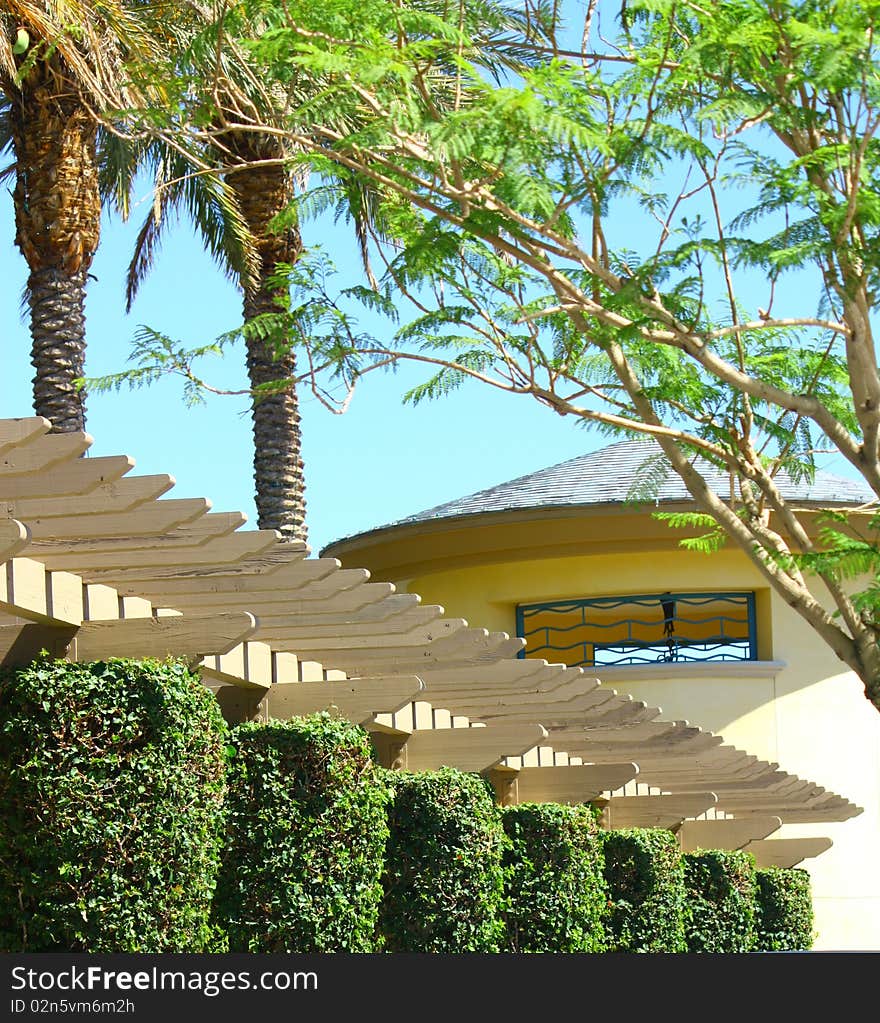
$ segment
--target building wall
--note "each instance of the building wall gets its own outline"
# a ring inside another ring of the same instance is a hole
[[[801,864],[811,874],[819,950],[880,950],[880,715],[866,699],[860,682],[786,603],[774,594],[745,556],[732,549],[708,556],[679,549],[525,559],[518,556],[465,567],[425,569],[413,579],[393,579],[401,587],[420,594],[424,603],[441,603],[449,615],[466,618],[471,625],[515,634],[515,606],[521,602],[682,590],[756,590],[760,664],[718,666],[717,670],[697,665],[596,669],[603,683],[662,709],[664,718],[681,719],[722,735],[727,742],[842,795],[864,808],[863,814],[842,823],[786,824],[771,837],[826,835],[835,843],[828,851]]]

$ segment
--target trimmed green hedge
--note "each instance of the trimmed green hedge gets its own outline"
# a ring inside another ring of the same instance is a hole
[[[589,805],[568,806],[550,803],[526,803],[505,808],[502,812],[502,822],[510,843],[503,857],[507,903],[505,917],[507,950],[511,952],[556,953],[598,952],[604,951],[603,916],[606,902],[602,849],[595,815]]]
[[[389,834],[379,926],[388,952],[433,952],[452,953],[500,951],[503,938],[504,875],[501,858],[506,840],[491,787],[479,776],[444,767],[436,772],[388,772],[389,782],[395,793],[389,814]]]
[[[611,952],[642,953],[677,953],[687,951],[685,926],[686,894],[682,859],[678,844],[673,834],[667,830],[633,828],[602,832],[604,855],[604,875],[608,899],[605,925],[607,950]]]
[[[25,669],[0,669],[0,952],[442,952],[729,952],[810,950],[815,936],[809,874],[800,868],[755,870],[754,857],[743,851],[700,850],[682,855],[672,833],[659,829],[599,830],[591,807],[541,803],[498,808],[487,780],[449,768],[419,773],[385,771],[374,764],[369,736],[363,729],[325,713],[283,722],[241,724],[229,733],[213,696],[183,662],[115,659],[81,665],[43,658]]]
[[[372,759],[368,733],[351,723],[322,713],[283,722],[245,723],[234,727],[230,738],[236,752],[229,767],[228,830],[215,902],[215,920],[226,931],[231,952],[375,952],[375,931],[381,892],[380,880],[387,835],[386,810],[388,792]]]
[[[222,823],[226,728],[214,697],[182,663],[116,659],[88,664],[42,659],[23,669],[0,670],[0,941],[0,950],[19,952],[197,952],[210,947],[209,909],[216,879]]]
[[[738,953],[752,951],[756,945],[755,916],[757,894],[756,871],[753,855],[742,850],[696,850],[682,855],[685,871],[685,883],[688,893],[687,933],[688,951],[700,953]]]
[[[785,868],[772,867],[756,870],[757,891],[755,951],[807,951],[812,948],[814,940],[814,916],[811,892],[811,879],[807,871],[801,868]]]

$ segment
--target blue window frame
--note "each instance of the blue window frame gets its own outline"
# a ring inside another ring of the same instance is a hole
[[[554,663],[591,667],[598,666],[668,663],[743,661],[757,660],[757,646],[754,592],[666,592],[660,593],[520,604],[516,610],[517,635],[526,640],[526,646],[519,656],[545,659]]]

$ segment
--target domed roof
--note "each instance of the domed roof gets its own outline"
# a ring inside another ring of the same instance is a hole
[[[654,440],[625,440],[403,518],[334,540],[322,548],[321,555],[346,559],[357,556],[358,564],[388,579],[402,579],[416,574],[428,565],[514,556],[514,552],[533,552],[551,545],[555,551],[572,551],[598,545],[609,551],[614,543],[630,551],[636,545],[678,543],[664,524],[650,521],[649,511],[658,506],[693,507],[693,499]],[[782,472],[775,477],[783,497],[803,507],[856,507],[877,502],[874,494],[863,484],[819,470],[812,480],[793,480]],[[699,458],[695,464],[709,485],[722,499],[730,496],[730,477]],[[594,515],[607,521],[599,531],[581,529],[577,524],[583,515]]]
[[[692,498],[656,443],[648,439],[622,441],[535,472],[442,504],[389,524],[390,526],[506,510],[635,503],[690,502]],[[859,505],[876,500],[867,486],[818,470],[813,480],[795,481],[781,471],[776,478],[779,490],[786,499],[822,505]],[[713,490],[721,496],[728,496],[730,489],[729,476],[698,458],[697,466]]]

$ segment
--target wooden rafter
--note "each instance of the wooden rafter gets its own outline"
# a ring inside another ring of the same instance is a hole
[[[31,516],[27,521],[33,540],[50,540],[61,541],[91,538],[100,539],[122,539],[129,538],[131,542],[154,538],[205,515],[210,509],[210,502],[203,498],[155,501],[145,508],[137,508],[121,512],[96,512],[88,515],[78,514],[62,516]]]
[[[55,467],[51,473],[45,473],[0,477],[0,497],[5,501],[18,501],[26,499],[55,498],[87,494],[102,485],[119,479],[134,467],[134,460],[127,456],[107,456],[98,458],[78,459]]]
[[[436,729],[428,729],[412,732],[405,744],[405,758],[402,766],[409,770],[435,770],[445,765],[469,772],[483,772],[493,769],[504,757],[520,755],[540,742],[547,734],[539,724],[516,724],[503,726]]]
[[[537,767],[525,767],[515,771],[507,771],[505,781],[512,786],[509,802],[557,802],[565,804],[576,804],[594,801],[605,793],[610,793],[624,786],[638,776],[638,766],[634,763],[620,763],[599,765],[591,764]]]
[[[87,433],[79,431],[45,436],[33,435],[22,444],[8,445],[0,457],[0,477],[16,476],[40,473],[60,463],[82,455],[91,445],[93,440]]]
[[[29,539],[29,529],[21,522],[12,518],[0,518],[0,561],[6,561],[14,557],[27,546]]]
[[[782,819],[776,816],[755,816],[750,817],[707,820],[687,820],[682,824],[677,833],[680,845],[683,851],[688,852],[700,849],[742,849],[752,842],[763,839],[781,827]]]
[[[757,868],[773,867],[791,868],[809,858],[815,857],[828,850],[833,844],[831,838],[822,836],[784,839],[753,840],[743,848],[754,856]]]
[[[623,796],[611,798],[604,810],[605,826],[611,828],[643,827],[673,829],[681,825],[685,819],[695,817],[715,807],[718,798],[711,792],[697,793],[649,795],[645,796]]]
[[[152,617],[85,622],[79,627],[74,642],[74,655],[77,660],[95,660],[107,657],[162,658],[176,656],[198,661],[209,653],[225,654],[254,633],[256,629],[255,619],[249,612],[239,611],[204,617],[184,616]]]
[[[169,491],[175,484],[174,478],[166,473],[148,476],[127,476],[97,486],[87,494],[80,496],[53,497],[22,499],[11,502],[11,513],[20,518],[29,519],[38,518],[42,520],[58,517],[76,517],[85,524],[85,520],[93,515],[118,514],[155,500]],[[205,499],[209,508],[211,503]]]
[[[0,420],[0,455],[4,454],[9,450],[24,444],[47,433],[51,427],[50,421],[42,417],[28,417],[30,418],[6,419]]]

